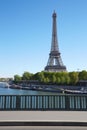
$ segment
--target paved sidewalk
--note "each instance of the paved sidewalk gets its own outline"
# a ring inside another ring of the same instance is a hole
[[[87,124],[87,112],[85,111],[0,111],[0,122],[6,122],[4,121],[8,122],[12,121],[11,122],[17,121],[16,122],[20,121],[23,122],[39,122],[37,121],[44,122],[48,121],[51,122],[86,122]]]
[[[0,130],[87,130],[87,127],[74,127],[60,126],[14,126],[16,127],[12,126],[7,126],[9,127],[5,126],[7,127],[0,127]]]

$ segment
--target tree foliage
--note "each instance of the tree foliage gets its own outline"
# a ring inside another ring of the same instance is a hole
[[[75,85],[78,81],[78,72],[70,72],[69,74],[70,80],[70,84]]]
[[[21,76],[18,75],[14,75],[14,81],[16,82],[20,82],[22,80]]]
[[[87,71],[83,70],[84,71],[79,72],[79,80],[87,80]]]
[[[27,80],[25,81],[34,80],[38,80],[38,81],[46,84],[47,82],[47,84],[50,83],[61,85],[76,85],[77,84],[79,80],[87,80],[87,71],[83,70],[85,71],[77,72],[44,72],[44,71],[33,74],[32,74],[28,72],[24,72],[22,76],[16,75],[14,77],[14,81],[18,82],[22,80]]]
[[[24,80],[30,80],[32,76],[32,74],[28,72],[24,72],[22,78]]]

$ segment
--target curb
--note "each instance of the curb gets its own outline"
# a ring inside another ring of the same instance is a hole
[[[44,122],[46,121],[42,122],[38,121],[40,122],[19,122],[21,121],[17,122],[16,121],[14,122],[0,122],[0,126],[87,126],[87,122],[50,122],[49,121],[47,122],[48,121]]]

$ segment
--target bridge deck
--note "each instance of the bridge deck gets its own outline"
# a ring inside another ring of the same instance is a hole
[[[47,122],[45,121],[52,122],[86,122],[87,124],[87,112],[85,111],[0,111],[0,122],[15,122],[13,121],[20,122],[39,122],[37,121],[43,122]]]

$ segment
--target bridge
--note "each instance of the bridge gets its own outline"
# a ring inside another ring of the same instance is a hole
[[[8,111],[16,111],[14,110],[18,111],[25,110],[30,111],[34,110],[47,111],[47,110],[49,111],[53,110],[51,111],[60,111],[58,110],[67,111],[87,111],[87,95],[85,94],[59,94],[57,95],[0,95],[0,110],[3,111],[1,110]]]
[[[39,126],[37,125],[46,126],[74,126],[87,126],[87,95],[73,95],[63,94],[60,94],[56,95],[0,95],[0,125],[5,126],[11,125],[16,126],[33,126],[31,125]]]

